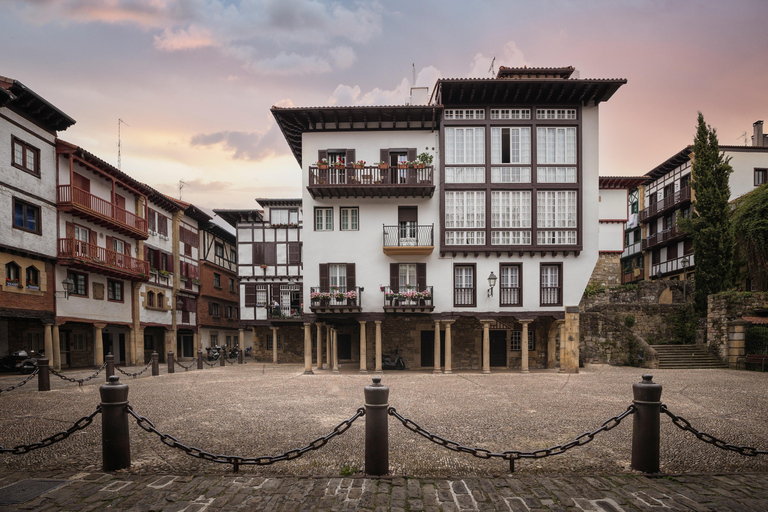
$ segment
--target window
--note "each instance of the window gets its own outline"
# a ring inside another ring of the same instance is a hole
[[[576,172],[576,167],[539,167],[537,170],[537,181],[540,183],[577,183]]]
[[[576,119],[576,109],[537,109],[537,119]]]
[[[209,304],[210,308],[210,315],[213,316],[220,316],[220,307],[218,303],[211,303]]]
[[[267,301],[267,287],[264,285],[260,285],[256,287],[256,306],[258,307],[266,305]]]
[[[298,210],[294,209],[270,209],[270,222],[272,225],[279,224],[298,224]],[[338,157],[335,159],[338,160]]]
[[[541,264],[541,293],[540,306],[558,306],[562,305],[561,289],[562,285],[561,274],[561,264]]]
[[[26,268],[26,286],[36,289],[39,289],[40,283],[39,277],[39,273],[38,269],[32,266]]]
[[[485,118],[485,109],[448,109],[444,111],[444,119],[449,120],[477,119],[481,120]]]
[[[446,245],[485,245],[485,231],[445,231],[445,241]]]
[[[333,231],[333,208],[319,208],[315,207],[315,231]]]
[[[513,351],[521,351],[522,330],[510,330],[511,339],[510,350]],[[535,350],[535,331],[529,328],[528,333],[528,350],[531,351]]]
[[[456,265],[454,268],[454,306],[460,307],[465,306],[475,306],[475,290],[474,271],[475,269],[473,265]]]
[[[73,333],[71,338],[72,340],[72,350],[81,352],[86,351],[87,347],[86,346],[86,335],[83,333]]]
[[[146,301],[147,307],[155,307],[155,293],[151,291],[148,291],[146,297]]]
[[[41,234],[40,215],[40,208],[33,205],[14,198],[13,200],[14,206],[13,224],[14,228],[38,234]]]
[[[214,282],[214,286],[217,288],[221,288],[221,275],[217,273],[215,273],[213,274]]]
[[[235,263],[237,262],[237,254],[235,249],[231,249],[230,254],[230,262]]]
[[[537,162],[540,164],[556,164],[560,163],[571,164],[576,164],[576,131],[575,127],[553,128],[538,127],[537,130]]]
[[[409,287],[414,288],[418,287],[417,278],[417,264],[399,264],[399,289],[404,289]]]
[[[214,251],[215,256],[223,258],[224,256],[224,245],[219,242],[215,242]]]
[[[40,175],[39,160],[39,155],[40,153],[38,149],[14,137],[12,138],[13,166],[38,176]]]
[[[531,134],[530,127],[509,128],[505,127],[493,127],[491,130],[491,164],[508,164],[521,163],[525,164],[531,162]]]
[[[347,284],[346,269],[346,264],[328,264],[329,280],[329,286],[332,288],[337,288],[342,291],[346,291]]]
[[[123,281],[118,281],[108,280],[108,300],[122,302],[123,300]]]
[[[519,231],[497,231],[493,230],[491,236],[491,245],[531,245],[531,233],[529,230]]]
[[[165,309],[166,306],[164,300],[164,294],[162,293],[157,293],[157,307],[161,309]]]
[[[466,163],[485,164],[485,155],[484,128],[445,128],[445,146],[446,164],[462,164]]]
[[[491,171],[491,183],[531,183],[531,169],[528,167],[494,167]]]
[[[6,277],[6,286],[18,286],[20,273],[20,268],[16,263],[10,262],[5,265]]]
[[[485,183],[485,167],[450,167],[445,169],[445,183]]]
[[[359,213],[359,209],[356,207],[340,207],[340,229],[343,231],[357,231],[359,228],[358,221]]]
[[[485,191],[447,191],[445,194],[445,228],[485,228]]]
[[[82,296],[87,296],[87,286],[88,282],[87,275],[75,272],[69,272],[68,276],[73,282],[72,291],[69,295]]]
[[[554,230],[549,230],[545,228],[577,228],[577,191],[539,191],[537,195],[537,225],[539,229],[537,233],[537,242],[541,245],[552,245],[573,244],[577,243],[576,231]]]
[[[231,292],[235,292],[235,280],[231,278],[229,278],[229,291]]]
[[[267,339],[267,350],[271,351],[272,349],[273,351],[273,336],[268,334]],[[278,333],[276,336],[277,340],[277,350],[282,350],[283,348],[282,343],[281,334]]]
[[[495,191],[491,193],[491,206],[492,210],[491,223],[492,228],[531,228],[531,191]]]
[[[502,264],[500,270],[500,306],[522,306],[521,275],[521,265],[517,264]]]
[[[754,168],[754,185],[757,186],[764,185],[767,181],[768,169],[760,169]]]
[[[531,119],[531,113],[530,109],[491,109],[490,118],[493,119]]]

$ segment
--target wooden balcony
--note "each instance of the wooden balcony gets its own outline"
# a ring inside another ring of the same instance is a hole
[[[432,253],[434,249],[434,225],[418,225],[409,223],[402,226],[383,226],[383,252],[387,255],[428,255]]]
[[[145,281],[149,279],[149,265],[147,261],[139,260],[130,256],[100,247],[71,238],[60,238],[58,242],[58,263],[67,266],[116,278],[134,281]]]
[[[58,201],[57,206],[60,211],[70,212],[74,215],[81,217],[130,237],[144,240],[148,238],[147,223],[146,219],[138,216],[110,202],[71,185],[59,185],[58,190]]]
[[[693,252],[674,259],[652,265],[650,274],[651,278],[657,278],[665,275],[682,272],[693,272],[695,263]],[[687,265],[683,267],[683,260],[686,260]]]
[[[307,189],[313,198],[370,197],[432,197],[435,191],[433,166],[400,168],[372,166],[356,167],[351,165],[334,167],[309,167],[309,177]]]
[[[362,289],[358,287],[348,290],[344,288],[321,289],[320,287],[312,287],[310,290],[310,310],[317,314],[350,313],[360,313],[362,310],[361,306],[362,296]],[[355,298],[340,297],[339,294],[351,294],[355,293]]]
[[[434,310],[433,297],[433,290],[432,286],[427,286],[423,290],[411,289],[406,289],[402,290],[389,287],[384,287],[384,311],[388,313],[429,313]]]
[[[648,250],[660,245],[665,244],[674,240],[684,237],[685,233],[677,226],[673,226],[672,228],[651,235],[642,241],[642,250]]]
[[[664,213],[666,211],[676,207],[691,200],[691,191],[690,186],[687,186],[657,202],[651,205],[640,212],[640,221],[644,222]]]

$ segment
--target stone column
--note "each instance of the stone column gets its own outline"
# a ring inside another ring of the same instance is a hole
[[[198,351],[201,350],[200,334],[199,330],[193,333],[193,357],[197,357]]]
[[[556,341],[557,335],[560,329],[561,321],[554,321],[550,326],[548,333],[547,348],[547,360],[546,369],[552,369],[556,368],[556,355],[557,357],[556,348]]]
[[[375,321],[375,373],[382,373],[382,346],[381,327],[382,321]]]
[[[52,328],[52,336],[53,352],[52,356],[53,368],[58,371],[62,370],[61,369],[61,361],[60,338],[59,325],[54,324]]]
[[[441,339],[440,334],[440,321],[435,319],[434,347],[434,366],[433,373],[438,374],[442,373],[440,359],[441,352],[440,343]]]
[[[244,353],[245,351],[245,342],[244,329],[240,328],[242,329],[238,329],[238,344],[240,348]]]
[[[332,348],[333,340],[332,329],[330,325],[326,324],[326,361],[329,369],[333,369]]]
[[[272,331],[272,343],[273,347],[272,351],[273,359],[273,363],[277,364],[278,360],[277,349],[278,344],[277,335],[278,327],[271,327]]]
[[[490,320],[481,320],[483,327],[483,349],[482,372],[484,374],[490,374],[490,356],[489,352],[490,348],[490,343],[489,336],[490,324],[494,321]]]
[[[332,333],[332,346],[333,368],[333,373],[339,374],[338,346],[337,343],[337,331],[334,327],[331,331]]]
[[[446,332],[445,337],[445,367],[444,374],[452,374],[452,348],[451,327],[454,321],[446,321],[445,323],[446,327],[445,328]]]
[[[360,368],[359,373],[363,374],[367,374],[367,340],[366,325],[366,321],[359,321],[360,325]]]
[[[94,366],[100,367],[104,363],[103,342],[103,336],[102,331],[107,325],[103,323],[95,323],[94,326]]]
[[[304,372],[305,375],[313,375],[312,366],[311,327],[311,323],[304,323],[304,361],[305,365]]]
[[[143,330],[141,327],[141,289],[143,282],[134,282],[132,288],[132,310],[133,322],[131,335],[126,352],[126,365],[138,365],[143,363]],[[143,260],[144,253],[143,250],[143,241],[138,241],[138,258]],[[141,210],[143,213],[143,205]]]
[[[564,321],[560,321],[559,328],[560,326],[560,348],[559,352],[560,356],[560,360],[559,373],[565,373],[565,366],[564,362],[566,357],[565,354],[565,347],[566,329]]]
[[[529,373],[529,336],[528,327],[532,320],[526,320],[519,320],[522,325],[522,330],[521,337],[522,335],[521,346],[521,373]]]
[[[565,307],[565,327],[566,335],[565,352],[566,360],[565,371],[569,373],[579,373],[579,310],[578,306]]]
[[[322,337],[323,329],[323,323],[316,323],[317,345],[317,370],[323,370],[322,349],[322,343],[323,335]]]
[[[746,355],[745,348],[745,333],[749,324],[750,323],[744,320],[738,319],[728,323],[728,364],[730,368],[737,368],[737,359]]]
[[[53,356],[53,343],[52,328],[53,324],[44,324],[44,349],[45,357],[51,359]]]

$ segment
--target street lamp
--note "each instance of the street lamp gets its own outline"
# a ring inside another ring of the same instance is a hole
[[[684,292],[684,303],[686,302],[687,296],[687,286],[686,269],[690,262],[689,258],[684,256],[681,260],[681,265],[683,269]]]
[[[176,304],[177,310],[182,310],[184,306],[184,304],[183,300],[179,297],[177,295],[177,299]]]
[[[493,289],[496,283],[497,279],[497,278],[493,272],[491,272],[488,278],[489,289],[488,289],[487,294],[488,298],[493,296]]]
[[[62,282],[63,290],[64,288],[65,298],[67,301],[69,296],[74,290],[74,282],[68,274],[67,276]]]

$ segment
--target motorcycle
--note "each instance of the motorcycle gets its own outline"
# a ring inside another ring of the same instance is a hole
[[[229,351],[228,359],[233,359],[237,358],[239,354],[239,350],[238,346],[233,346]]]
[[[399,354],[396,348],[393,353],[384,354],[382,362],[382,369],[391,370],[405,370],[405,364],[403,358]]]
[[[214,347],[206,347],[208,361],[217,361],[220,356],[220,351],[221,351],[220,347],[216,346]]]
[[[33,350],[28,353],[24,350],[19,350],[0,358],[0,371],[17,371],[21,373],[31,373],[37,368],[38,358],[44,355],[43,351],[40,351],[36,356]]]

